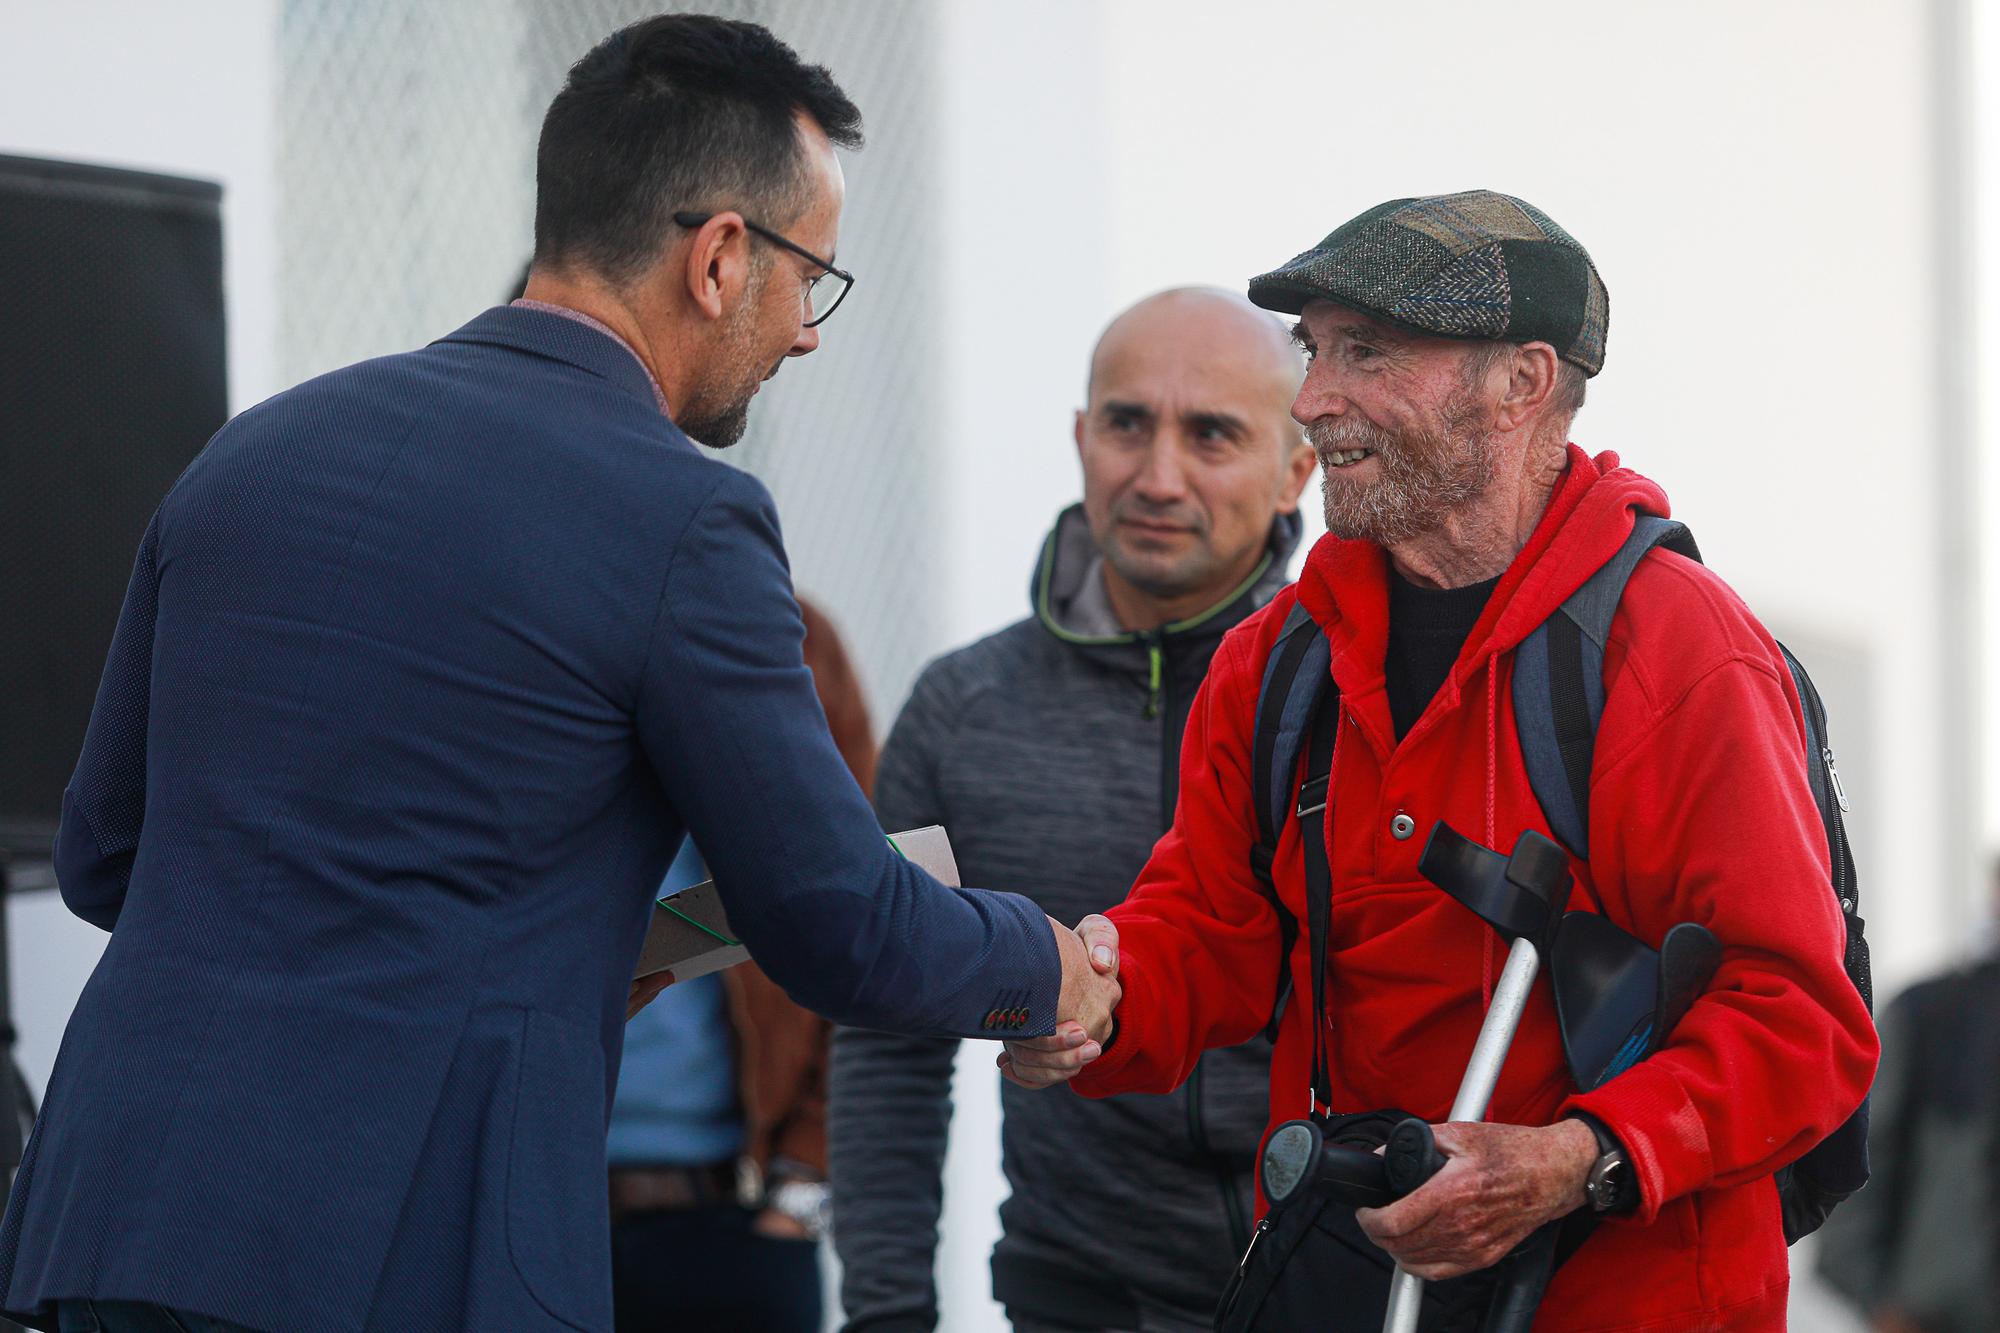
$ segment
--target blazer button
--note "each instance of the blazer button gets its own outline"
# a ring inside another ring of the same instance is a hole
[[[1393,837],[1399,841],[1406,840],[1412,837],[1416,829],[1416,824],[1414,819],[1406,813],[1398,812],[1392,820],[1390,826]]]

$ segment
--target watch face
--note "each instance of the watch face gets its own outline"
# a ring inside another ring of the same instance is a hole
[[[814,1182],[786,1182],[773,1191],[769,1203],[778,1211],[792,1218],[816,1238],[827,1230],[831,1219],[831,1202],[829,1189],[825,1184]]]
[[[1593,1167],[1587,1179],[1586,1190],[1595,1211],[1606,1211],[1616,1206],[1623,1192],[1629,1168],[1622,1154],[1612,1153],[1600,1158]]]

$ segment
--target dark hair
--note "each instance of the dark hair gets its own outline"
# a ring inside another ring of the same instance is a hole
[[[674,212],[738,209],[768,226],[782,227],[807,206],[808,166],[793,117],[803,110],[835,144],[853,150],[861,145],[861,114],[823,66],[804,64],[792,49],[760,25],[703,15],[673,14],[646,19],[614,33],[575,64],[544,118],[538,147],[535,261],[557,267],[580,265],[617,283],[631,279],[657,259]]]

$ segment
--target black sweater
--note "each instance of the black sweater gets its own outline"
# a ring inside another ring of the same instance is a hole
[[[1411,582],[1391,568],[1389,634],[1385,665],[1386,685],[1397,740],[1409,732],[1445,680],[1498,583],[1499,578],[1454,589],[1428,589]]]

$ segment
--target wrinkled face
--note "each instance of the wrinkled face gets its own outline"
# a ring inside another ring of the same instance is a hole
[[[1480,348],[1457,340],[1413,335],[1327,301],[1307,304],[1294,333],[1311,361],[1291,413],[1305,428],[1321,467],[1327,527],[1338,536],[1395,545],[1435,530],[1452,513],[1470,506],[1488,491],[1494,481],[1492,406],[1474,372],[1485,369]]]
[[[738,301],[725,316],[720,338],[701,390],[678,415],[685,433],[711,447],[723,448],[738,442],[745,431],[751,401],[764,382],[775,376],[787,357],[807,355],[820,344],[820,329],[804,327],[809,316],[808,286],[826,271],[809,260],[753,234],[744,237],[749,249],[749,277]],[[804,249],[833,263],[844,193],[844,178],[831,144],[815,123],[802,116],[798,124],[811,182],[808,207],[795,219],[750,219],[777,230]]]
[[[1205,592],[1218,599],[1250,571],[1266,546],[1274,515],[1294,511],[1302,482],[1303,450],[1284,408],[1297,384],[1298,364],[1262,313],[1201,293],[1170,293],[1134,308],[1107,329],[1093,361],[1089,403],[1078,415],[1076,433],[1083,474],[1085,512],[1096,544],[1113,570],[1135,589],[1158,599],[1178,599]]]

